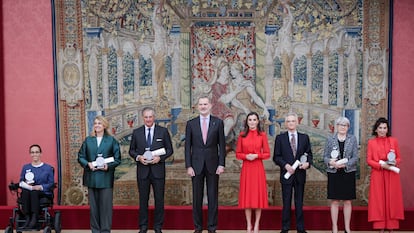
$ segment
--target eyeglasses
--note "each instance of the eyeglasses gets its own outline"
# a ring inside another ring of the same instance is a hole
[[[38,151],[30,151],[30,154],[40,154],[42,152]]]
[[[339,126],[348,127],[348,124],[336,124]]]

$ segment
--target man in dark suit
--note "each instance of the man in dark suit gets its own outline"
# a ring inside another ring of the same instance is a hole
[[[170,135],[167,129],[155,124],[155,111],[152,107],[147,107],[142,110],[142,116],[144,121],[144,125],[134,130],[131,140],[129,154],[136,161],[137,167],[137,179],[139,195],[139,221],[140,233],[146,233],[148,229],[148,204],[150,191],[150,187],[152,184],[155,201],[154,220],[154,229],[155,233],[161,233],[162,226],[164,221],[164,203],[165,181],[165,160],[173,154],[173,150]],[[164,148],[165,152],[157,153],[153,151],[159,151]]]
[[[312,154],[310,141],[308,135],[297,132],[298,118],[296,113],[288,113],[285,118],[285,125],[288,131],[280,134],[276,137],[274,147],[274,155],[273,160],[276,165],[280,166],[280,181],[282,188],[283,209],[282,210],[282,229],[281,233],[287,233],[290,228],[290,215],[291,209],[292,191],[294,190],[295,213],[296,217],[296,228],[298,233],[306,233],[304,225],[303,206],[304,190],[306,179],[306,169],[310,168],[313,159]],[[300,161],[300,165],[295,169],[293,166],[296,160]],[[289,172],[289,176],[285,174]]]
[[[208,97],[203,96],[198,99],[198,110],[201,115],[188,121],[186,126],[185,149],[185,165],[187,170],[187,174],[192,177],[193,206],[193,218],[195,229],[195,233],[201,233],[203,228],[202,204],[203,200],[204,181],[206,181],[207,188],[208,210],[208,223],[207,228],[209,233],[216,233],[218,214],[218,189],[219,175],[224,172],[225,162],[225,146],[224,125],[222,120],[210,114],[212,106]]]

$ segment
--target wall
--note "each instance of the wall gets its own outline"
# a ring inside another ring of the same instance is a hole
[[[0,128],[0,159],[6,163],[0,164],[0,177],[5,177],[0,182],[0,193],[8,193],[7,203],[3,200],[4,196],[0,199],[0,205],[15,205],[14,200],[6,190],[6,184],[12,180],[16,181],[22,165],[30,160],[27,147],[34,142],[42,145],[43,153],[43,159],[56,167],[57,161],[56,136],[54,101],[53,61],[52,50],[51,0],[6,0],[1,2],[3,19],[0,28],[0,55],[3,61],[0,65],[0,85],[2,98],[0,104],[0,124],[5,126]],[[405,198],[405,207],[414,208],[414,201],[408,198],[414,194],[414,186],[410,180],[410,165],[414,163],[413,159],[414,146],[412,142],[411,133],[405,129],[414,129],[414,122],[411,117],[413,113],[411,100],[414,99],[413,82],[411,76],[414,72],[414,66],[410,63],[414,48],[412,39],[414,35],[414,18],[410,15],[414,10],[414,1],[408,0],[399,0],[394,3],[393,65],[392,108],[392,132],[399,140],[404,162],[401,173]]]
[[[393,77],[392,90],[392,135],[398,138],[403,161],[401,168],[401,176],[403,187],[404,203],[406,207],[414,207],[414,200],[412,196],[414,193],[414,184],[412,180],[413,171],[412,166],[414,163],[414,148],[411,129],[414,130],[414,122],[412,117],[414,113],[412,101],[414,99],[413,82],[414,67],[412,63],[412,57],[414,53],[414,18],[411,16],[414,11],[414,1],[408,0],[394,0],[394,25],[392,53],[392,73]]]
[[[52,53],[52,33],[51,0],[7,0],[2,2],[3,19],[2,23],[3,39],[4,46],[2,50],[4,68],[3,72],[4,98],[4,121],[3,128],[5,136],[2,141],[5,145],[4,152],[0,155],[5,161],[6,171],[1,175],[7,185],[10,181],[18,181],[22,165],[31,161],[27,148],[32,144],[41,144],[43,153],[42,160],[51,164],[56,167],[57,161],[54,96],[53,60]],[[8,194],[7,205],[15,205],[15,201],[3,185],[0,192]]]

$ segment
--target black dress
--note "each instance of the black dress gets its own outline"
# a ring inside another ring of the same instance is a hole
[[[356,193],[355,176],[356,172],[355,171],[347,173],[342,167],[341,169],[338,169],[336,173],[332,173],[328,172],[328,186],[327,191],[328,189],[327,199],[336,200],[349,200],[356,199]],[[340,153],[339,159],[343,159],[345,141],[342,142],[338,140]]]

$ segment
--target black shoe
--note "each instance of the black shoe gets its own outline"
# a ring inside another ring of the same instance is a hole
[[[157,233],[162,233],[161,229],[154,229],[154,232]]]
[[[31,220],[29,224],[26,228],[29,229],[34,229],[37,223],[38,218],[36,214],[32,214]]]
[[[25,223],[20,227],[18,228],[22,229],[27,228],[30,223],[30,217],[28,213],[26,216],[25,214]]]
[[[298,230],[297,233],[307,233],[307,231],[303,230]]]
[[[137,233],[147,233],[147,230],[145,229],[141,230]]]
[[[279,233],[288,233],[288,230],[283,230]]]
[[[208,230],[208,233],[216,233],[216,230]]]
[[[194,233],[202,233],[202,230],[195,230]]]

